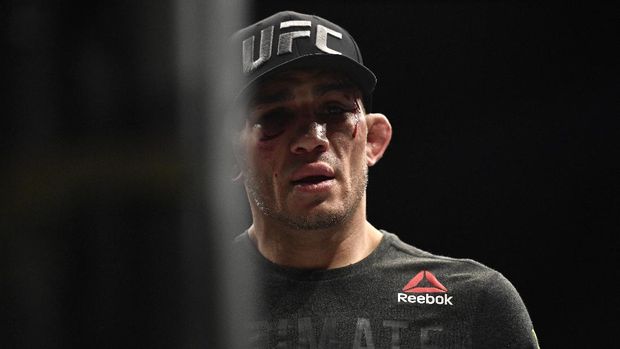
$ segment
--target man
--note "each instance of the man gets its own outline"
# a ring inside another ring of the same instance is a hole
[[[249,259],[256,281],[252,284],[239,284],[239,290],[255,304],[255,311],[245,314],[252,326],[251,347],[274,348],[538,348],[527,310],[515,289],[501,274],[474,261],[433,255],[402,242],[397,236],[372,226],[366,219],[366,188],[368,171],[383,155],[391,139],[392,129],[386,116],[370,112],[372,95],[376,82],[374,74],[363,65],[360,51],[348,31],[322,18],[288,11],[275,14],[238,32],[234,38],[240,53],[239,63],[249,81],[239,97],[244,102],[242,127],[235,142],[235,151],[250,204],[253,222],[249,229],[236,239],[236,249]]]

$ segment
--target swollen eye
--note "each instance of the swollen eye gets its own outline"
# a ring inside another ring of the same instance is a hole
[[[319,112],[319,114],[324,115],[340,115],[345,113],[352,112],[353,111],[349,109],[339,105],[331,104],[333,105],[328,105],[322,108]]]
[[[253,127],[259,131],[261,140],[268,140],[274,138],[283,133],[287,126],[290,120],[288,113],[279,111],[268,113],[260,117],[255,123]]]
[[[343,107],[336,106],[330,106],[326,108],[325,112],[328,114],[339,114],[344,112],[347,111],[342,108]]]
[[[283,129],[279,128],[271,127],[267,126],[267,127],[261,124],[256,124],[254,127],[259,130],[260,134],[260,140],[264,141],[267,140],[275,138],[283,132]]]
[[[331,104],[325,106],[318,111],[318,115],[321,122],[332,124],[339,124],[347,120],[351,115],[355,113],[355,110],[352,106],[351,108],[343,106],[339,104]]]

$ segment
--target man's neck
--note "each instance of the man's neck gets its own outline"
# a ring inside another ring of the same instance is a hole
[[[325,229],[307,230],[292,229],[274,224],[254,224],[249,230],[250,237],[262,255],[275,264],[302,269],[331,269],[346,266],[358,262],[366,257],[379,245],[383,234],[366,221],[364,210],[358,210],[353,217],[342,224]]]

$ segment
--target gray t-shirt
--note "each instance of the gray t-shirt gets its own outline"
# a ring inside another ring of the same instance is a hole
[[[277,266],[266,259],[256,250],[246,231],[235,239],[235,249],[249,261],[254,278],[251,285],[240,283],[247,304],[252,304],[254,308],[243,315],[250,322],[250,348],[494,348],[538,348],[531,321],[523,302],[512,284],[498,272],[475,261],[434,255],[404,243],[395,235],[382,230],[384,235],[380,244],[368,257],[357,263],[345,267],[327,270],[302,270]]]

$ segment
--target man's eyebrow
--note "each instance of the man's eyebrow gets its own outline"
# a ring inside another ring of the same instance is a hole
[[[338,81],[336,82],[332,82],[318,85],[313,89],[313,93],[318,96],[321,96],[329,92],[334,91],[344,91],[358,88],[352,82],[346,81]]]

